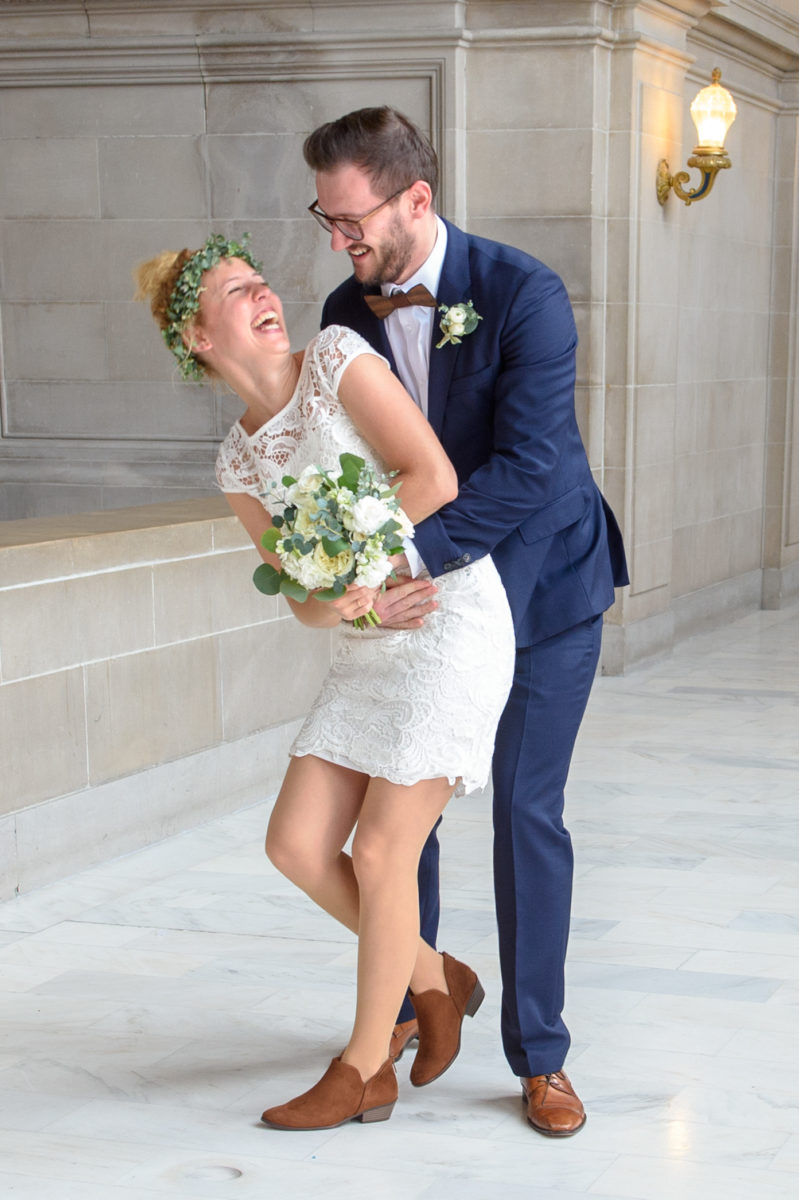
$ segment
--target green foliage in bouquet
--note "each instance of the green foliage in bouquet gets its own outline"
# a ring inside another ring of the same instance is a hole
[[[340,473],[337,477],[315,466],[307,467],[298,479],[284,475],[282,483],[286,490],[282,513],[272,516],[272,526],[262,536],[262,546],[280,558],[281,570],[264,563],[256,569],[252,578],[257,588],[266,595],[280,594],[303,603],[312,590],[316,598],[329,601],[343,595],[349,583],[378,588],[392,572],[390,557],[402,551],[404,538],[413,535],[413,527],[396,500],[399,484],[394,485],[357,455],[344,453],[339,456]],[[374,611],[364,619],[370,624],[380,623]]]

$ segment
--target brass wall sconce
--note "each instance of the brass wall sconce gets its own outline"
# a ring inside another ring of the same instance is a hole
[[[720,85],[721,71],[717,68],[712,71],[712,84],[699,92],[691,104],[690,111],[698,132],[699,144],[695,147],[687,165],[701,171],[702,179],[699,185],[691,191],[685,191],[682,185],[688,182],[690,177],[686,170],[671,176],[667,160],[661,159],[658,165],[656,180],[657,197],[661,207],[665,204],[671,190],[687,205],[706,196],[710,193],[718,171],[731,167],[731,162],[724,148],[726,135],[738,112],[731,94]]]

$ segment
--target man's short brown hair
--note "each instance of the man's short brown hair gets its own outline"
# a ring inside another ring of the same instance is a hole
[[[358,109],[319,127],[308,136],[303,147],[304,160],[315,172],[328,172],[345,165],[354,165],[366,171],[375,193],[389,196],[419,180],[427,181],[435,199],[439,174],[437,155],[428,140],[407,117],[387,106]]]

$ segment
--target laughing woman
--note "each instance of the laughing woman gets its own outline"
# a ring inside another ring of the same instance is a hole
[[[463,1016],[475,1012],[484,992],[471,968],[431,948],[419,936],[417,868],[421,847],[451,796],[483,785],[488,777],[496,726],[511,684],[514,650],[510,610],[494,564],[487,558],[436,580],[437,602],[415,629],[360,629],[351,623],[371,609],[377,591],[352,585],[336,600],[288,601],[301,623],[321,627],[342,626],[337,656],[291,751],[290,763],[269,823],[265,848],[272,863],[337,920],[359,935],[355,1022],[348,1044],[311,1091],[262,1114],[266,1124],[285,1129],[329,1128],[351,1120],[387,1119],[397,1097],[397,1079],[389,1048],[397,1012],[408,988],[419,1020],[419,1046],[411,1077],[414,1084],[430,1083],[457,1055]],[[265,561],[279,569],[280,561],[260,546],[271,521],[269,486],[312,465],[335,472],[341,452],[357,454],[382,473],[396,472],[402,509],[417,524],[457,495],[457,477],[429,424],[381,357],[357,334],[338,325],[322,330],[301,353],[292,353],[280,299],[266,283],[246,244],[214,235],[197,251],[166,252],[138,268],[139,297],[146,299],[186,379],[219,378],[239,396],[245,409],[221,446],[216,466],[219,485]],[[351,856],[343,849],[354,829]]]

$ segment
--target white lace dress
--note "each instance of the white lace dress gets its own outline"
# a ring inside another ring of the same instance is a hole
[[[511,617],[504,589],[490,557],[437,578],[439,606],[417,631],[357,630],[343,623],[334,662],[290,752],[295,755],[311,755],[403,785],[446,775],[461,793],[486,785],[489,773],[496,727],[511,685],[515,652]],[[376,352],[355,331],[331,325],[309,343],[294,394],[287,406],[250,437],[237,421],[222,444],[217,461],[217,480],[223,492],[252,494],[261,500],[267,480],[280,481],[285,473],[297,477],[308,464],[335,470],[341,452],[354,452],[386,472],[385,465],[358,432],[337,397],[337,383],[347,364],[360,354]]]

